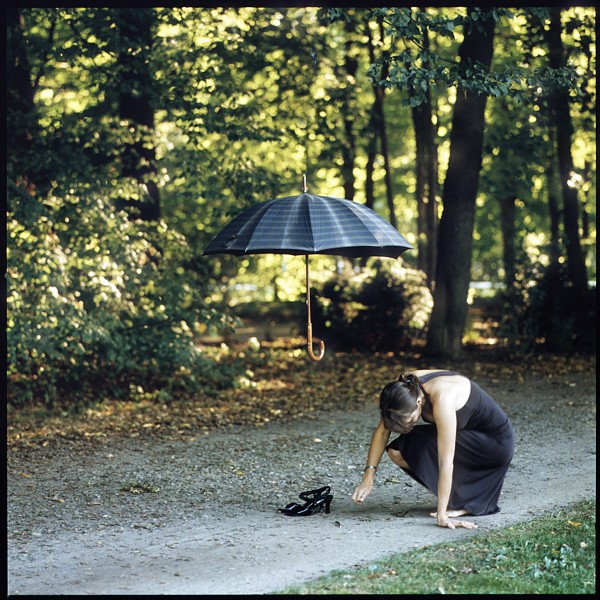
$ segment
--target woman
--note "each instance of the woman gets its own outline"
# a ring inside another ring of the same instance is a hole
[[[385,449],[393,462],[418,482],[437,495],[437,511],[431,514],[437,521],[438,526],[453,529],[457,527],[471,528],[476,527],[474,523],[456,518],[465,515],[479,516],[497,513],[500,509],[497,504],[503,482],[514,453],[515,441],[513,426],[507,416],[491,397],[474,382],[454,371],[418,370],[386,385],[381,392],[380,401],[381,419],[373,434],[362,481],[352,496],[355,502],[362,503],[371,492],[377,467]],[[391,431],[401,434],[388,445]],[[420,416],[427,424],[415,426]]]

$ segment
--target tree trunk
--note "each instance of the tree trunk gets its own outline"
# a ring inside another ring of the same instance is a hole
[[[373,139],[373,143],[369,138],[367,154],[367,162],[365,170],[365,205],[373,210],[374,206],[374,181],[373,176],[376,153],[375,144],[376,139]]]
[[[7,149],[9,156],[9,165],[13,164],[19,172],[9,172],[9,177],[17,180],[18,185],[24,185],[31,190],[47,183],[46,179],[40,172],[40,156],[36,149],[39,132],[37,130],[38,117],[34,101],[35,90],[31,73],[26,44],[23,35],[23,18],[19,8],[10,7],[6,9],[7,53],[7,78],[6,85],[7,121],[10,125],[7,137]]]
[[[388,207],[390,224],[397,229],[398,226],[393,199],[393,191],[389,153],[387,142],[387,133],[383,105],[383,100],[385,91],[384,88],[378,88],[379,103],[378,104],[378,120],[381,145],[381,152],[384,162],[384,177],[386,185],[386,198]]]
[[[34,111],[34,92],[25,41],[23,37],[23,21],[20,9],[8,7],[6,11],[7,49],[8,53],[7,62],[7,98],[10,108],[21,113],[28,114]]]
[[[388,207],[390,224],[397,229],[398,227],[398,221],[394,207],[394,194],[392,182],[392,171],[390,165],[390,156],[387,143],[387,132],[385,124],[385,113],[383,107],[383,103],[385,95],[385,89],[377,85],[373,85],[373,92],[374,96],[373,105],[373,125],[381,144],[381,155],[383,159],[386,198]],[[375,62],[375,56],[371,39],[371,31],[367,28],[369,39],[369,50],[371,54],[371,63]],[[380,79],[387,79],[387,65],[384,65],[384,71],[381,75]],[[383,31],[383,24],[380,20],[379,25],[382,40],[384,38]]]
[[[352,101],[351,96],[354,92],[349,92],[343,96],[342,107],[342,114],[345,138],[342,144],[342,157],[343,161],[342,172],[342,179],[344,183],[344,197],[350,200],[354,200],[355,186],[355,178],[354,173],[356,154],[356,148],[354,128],[354,119],[351,110]],[[354,80],[358,66],[358,61],[352,57],[350,51],[352,43],[350,37],[354,30],[353,22],[349,21],[345,21],[345,30],[346,34],[345,49],[345,57],[344,64],[347,83],[347,89],[352,89]]]
[[[512,297],[512,291],[515,283],[516,259],[515,245],[516,227],[515,228],[516,220],[516,197],[512,195],[500,199],[502,237],[503,245],[503,262],[505,274],[504,281],[507,293]]]
[[[560,256],[560,211],[559,202],[554,191],[555,189],[555,174],[553,162],[554,156],[548,156],[549,164],[547,172],[548,190],[548,202],[550,221],[550,263],[554,268],[558,268]]]
[[[437,262],[438,240],[438,229],[439,225],[438,212],[438,208],[439,204],[438,199],[439,188],[438,177],[438,163],[437,146],[435,142],[435,130],[430,110],[427,123],[427,127],[428,131],[425,135],[427,152],[427,174],[428,180],[427,193],[425,197],[427,201],[425,208],[425,228],[427,240],[426,271],[430,289],[434,290],[435,280],[435,270]]]
[[[372,209],[374,208],[374,181],[373,177],[375,161],[377,152],[377,125],[376,116],[378,97],[377,87],[373,85],[373,103],[371,108],[368,128],[365,134],[367,137],[367,162],[365,172],[365,202],[366,206]],[[368,41],[368,46],[370,62],[372,65],[375,60],[375,54],[371,30],[368,21],[366,24],[366,33]]]
[[[393,199],[393,190],[387,140],[387,134],[384,107],[385,88],[378,86],[373,86],[375,97],[373,108],[374,108],[374,118],[381,145],[381,154],[383,158],[384,166],[384,178],[386,186],[386,197],[389,213],[389,221],[392,226],[398,228]],[[387,78],[387,72],[383,72],[381,76],[382,80]],[[380,21],[380,29],[383,30],[383,25]],[[387,71],[387,64],[383,69]],[[381,39],[384,37],[382,30]]]
[[[484,124],[485,95],[459,89],[453,113],[449,163],[443,191],[443,212],[439,226],[438,249],[434,295],[434,304],[429,324],[425,354],[449,358],[458,358],[462,353],[462,340],[467,314],[467,296],[469,288],[475,203],[482,157]],[[481,30],[476,27],[465,31],[465,36],[460,48],[460,69],[465,70],[469,61],[476,61],[489,70],[493,53],[494,22],[489,12],[483,12],[480,20]]]
[[[412,108],[412,116],[415,134],[416,148],[416,184],[418,247],[417,267],[426,273],[429,288],[433,289],[435,274],[438,220],[437,215],[438,171],[437,148],[435,142],[435,132],[432,116],[431,94],[428,87],[426,94],[426,102]],[[429,38],[425,30],[423,42],[424,47],[429,48]]]
[[[143,8],[130,9],[124,8],[115,10],[115,19],[121,38],[121,50],[118,57],[118,66],[120,91],[119,95],[120,117],[131,124],[135,131],[135,139],[125,147],[122,156],[122,176],[133,178],[139,182],[142,191],[138,201],[127,203],[138,210],[139,217],[143,220],[151,221],[160,219],[160,203],[159,192],[156,182],[156,157],[153,137],[154,127],[154,110],[152,104],[154,81],[148,65],[148,56],[154,40],[154,29],[155,18],[153,9]]]
[[[581,247],[579,229],[579,208],[576,188],[569,185],[569,181],[574,170],[571,152],[571,141],[573,130],[571,119],[568,92],[559,90],[552,94],[550,99],[553,112],[557,138],[557,150],[558,164],[563,200],[563,217],[568,277],[573,286],[574,292],[578,294],[587,290],[587,274],[584,257]],[[547,35],[550,65],[554,70],[566,66],[566,58],[561,37],[562,28],[561,21],[561,7],[552,7],[551,12],[550,26]]]

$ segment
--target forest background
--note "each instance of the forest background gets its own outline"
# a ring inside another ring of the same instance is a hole
[[[596,270],[595,7],[580,5],[560,8],[333,8],[299,7],[7,8],[7,339],[9,407],[22,407],[34,403],[76,409],[104,399],[164,401],[254,384],[250,366],[270,360],[265,351],[249,356],[200,341],[233,332],[245,315],[261,319],[279,318],[302,325],[306,320],[302,257],[268,255],[257,257],[201,256],[205,246],[235,214],[257,202],[298,193],[305,173],[310,192],[362,202],[386,218],[416,247],[398,261],[312,256],[314,331],[333,351],[406,352],[450,360],[460,358],[469,344],[468,313],[477,301],[496,322],[494,345],[506,358],[548,352],[570,355],[595,352]],[[487,295],[476,294],[473,281],[486,283]]]

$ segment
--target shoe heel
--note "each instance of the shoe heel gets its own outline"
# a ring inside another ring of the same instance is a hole
[[[333,496],[334,495],[330,495],[326,497],[325,506],[325,513],[328,514],[330,513],[330,506]]]

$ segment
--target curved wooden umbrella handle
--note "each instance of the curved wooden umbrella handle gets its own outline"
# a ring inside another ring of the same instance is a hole
[[[308,256],[307,254],[305,259],[306,263],[306,277],[307,299],[307,310],[308,314],[307,325],[307,349],[309,357],[314,361],[318,361],[323,358],[325,351],[325,345],[322,340],[315,338],[318,342],[320,346],[318,355],[315,355],[313,349],[312,324],[311,319],[310,296],[309,269]]]
[[[318,355],[315,355],[313,349],[312,324],[309,322],[307,330],[307,349],[309,357],[314,361],[318,361],[322,359],[324,355],[325,351],[325,345],[323,341],[319,339],[315,338],[314,342],[318,342],[320,346]]]

